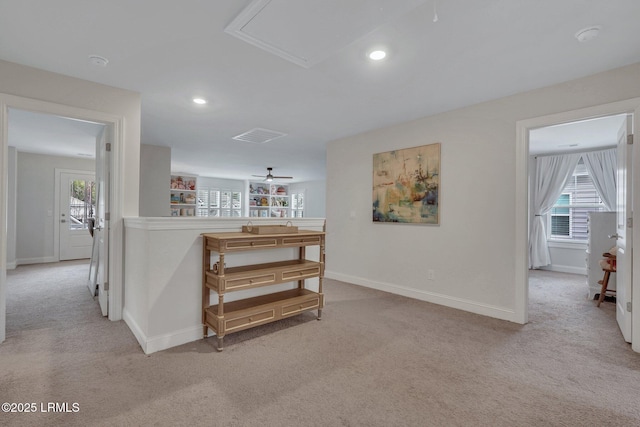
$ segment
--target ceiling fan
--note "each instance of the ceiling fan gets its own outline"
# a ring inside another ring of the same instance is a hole
[[[272,167],[267,167],[268,172],[266,176],[260,175],[253,175],[251,176],[257,177],[264,178],[264,181],[269,182],[273,181],[275,179],[293,179],[293,177],[289,176],[276,176],[272,175]]]

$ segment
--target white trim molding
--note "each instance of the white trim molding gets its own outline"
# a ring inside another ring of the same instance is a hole
[[[255,226],[260,225],[272,225],[274,224],[285,225],[289,223],[294,226],[302,227],[306,226],[311,227],[322,227],[325,222],[325,218],[264,218],[242,217],[227,217],[223,218],[217,217],[126,217],[124,219],[126,228],[130,228],[148,230],[215,230],[227,231],[234,228],[241,232],[242,227],[250,223]]]
[[[403,296],[428,302],[473,313],[513,322],[518,323],[515,311],[510,309],[484,304],[460,298],[453,297],[433,292],[422,291],[410,288],[397,284],[375,281],[359,277],[347,275],[327,270],[325,273],[325,278],[344,282]]]
[[[8,188],[8,99],[4,94],[0,94],[0,343],[4,342],[6,335],[6,278],[7,244]]]
[[[23,265],[35,264],[48,263],[53,263],[59,261],[56,256],[50,256],[48,257],[25,258],[22,258],[16,259],[16,266]]]
[[[546,266],[539,269],[542,270],[557,272],[581,275],[587,275],[587,271],[586,267],[582,268],[573,266],[554,264]]]
[[[123,310],[123,319],[130,329],[136,338],[143,351],[146,355],[177,346],[203,339],[202,325],[200,325],[169,333],[157,336],[147,337],[126,308]]]
[[[586,251],[588,244],[585,242],[572,242],[556,240],[548,240],[548,248],[558,248],[575,250],[580,251]]]

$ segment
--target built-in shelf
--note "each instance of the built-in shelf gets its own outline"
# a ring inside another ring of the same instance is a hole
[[[195,176],[179,174],[171,175],[170,192],[170,210],[171,216],[195,216],[196,212],[196,189],[197,177]]]

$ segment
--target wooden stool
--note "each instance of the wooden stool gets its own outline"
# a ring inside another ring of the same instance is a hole
[[[601,289],[597,305],[598,308],[605,297],[606,292],[615,293],[616,291],[607,289],[610,276],[610,274],[616,272],[616,256],[608,253],[604,253],[603,256],[613,261],[609,264],[609,268],[603,268],[604,274],[603,279],[597,283],[601,284]]]

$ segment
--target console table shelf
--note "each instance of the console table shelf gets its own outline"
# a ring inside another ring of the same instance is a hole
[[[305,260],[292,260],[262,264],[236,267],[225,269],[225,274],[221,276],[212,272],[206,272],[206,286],[217,292],[221,292],[253,288],[263,286],[273,285],[307,278],[318,277],[321,269],[321,264],[317,262]]]
[[[218,350],[223,351],[223,339],[226,334],[243,330],[295,315],[308,310],[318,309],[318,320],[320,320],[324,303],[322,284],[324,272],[324,256],[325,232],[299,230],[297,233],[280,234],[222,233],[203,233],[203,336],[207,337],[209,328],[215,332],[218,339]],[[225,268],[225,254],[234,252],[298,247],[298,259]],[[224,293],[285,283],[297,282],[298,288],[224,303]],[[316,245],[320,247],[319,261],[306,260],[306,246]],[[318,293],[305,288],[305,279],[318,278]],[[218,294],[218,305],[210,305],[211,291]],[[218,252],[218,261],[212,264],[211,257],[213,252]]]
[[[224,304],[224,314],[218,316],[219,304],[205,309],[205,323],[216,332],[220,331],[226,334],[239,331],[294,315],[307,310],[317,309],[321,308],[322,295],[306,289],[295,289],[246,299]]]

